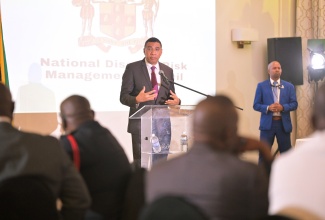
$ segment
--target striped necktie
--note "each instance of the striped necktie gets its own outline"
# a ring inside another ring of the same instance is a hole
[[[273,83],[272,91],[273,89],[273,94],[274,102],[278,102],[278,87],[277,89],[278,85],[278,83],[279,82],[275,81]]]

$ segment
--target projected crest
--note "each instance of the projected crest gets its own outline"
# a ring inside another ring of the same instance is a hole
[[[134,33],[136,29],[136,5],[131,5],[120,3],[101,3],[100,6],[100,31],[105,34],[115,39],[120,40]]]
[[[136,0],[107,0],[107,2],[103,1],[99,2],[94,0],[73,0],[72,3],[75,7],[79,7],[81,8],[80,12],[82,31],[78,41],[79,47],[95,46],[106,52],[108,52],[112,46],[127,46],[131,53],[135,53],[141,49],[146,39],[154,35],[155,20],[157,16],[159,7],[159,0],[137,0],[141,2],[136,2]],[[94,36],[92,28],[97,28],[104,36]],[[99,12],[99,23],[94,22],[95,20],[97,9]],[[137,27],[137,19],[142,19],[143,26]],[[141,14],[137,12],[137,7],[142,7]],[[139,37],[131,37],[134,35],[141,36]],[[95,7],[95,3],[98,8]]]

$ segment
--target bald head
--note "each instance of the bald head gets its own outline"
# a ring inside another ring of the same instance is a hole
[[[12,121],[13,116],[14,106],[14,102],[12,101],[12,97],[9,89],[2,83],[0,83],[0,116],[2,116],[9,117]]]
[[[268,74],[269,74],[271,79],[276,81],[281,77],[282,71],[281,64],[277,61],[273,61],[269,63],[268,68]]]
[[[197,106],[194,112],[193,127],[195,141],[208,143],[219,149],[228,148],[232,146],[229,145],[232,139],[236,139],[237,135],[237,128],[238,116],[235,108],[231,100],[224,96],[218,95],[220,96],[210,97],[200,102]]]
[[[60,107],[62,121],[64,130],[69,133],[75,130],[82,124],[87,121],[95,120],[94,119],[94,113],[91,108],[89,102],[85,97],[77,95],[72,95],[64,100],[61,104]]]
[[[325,85],[322,85],[318,90],[315,97],[315,101],[313,109],[312,118],[312,123],[315,129],[318,130],[324,130],[325,128]]]

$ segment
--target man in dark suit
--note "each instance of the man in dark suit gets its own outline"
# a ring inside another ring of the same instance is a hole
[[[273,145],[275,136],[276,137],[280,153],[287,151],[291,148],[291,144],[290,135],[292,131],[292,125],[290,115],[290,111],[296,110],[298,105],[294,86],[290,83],[280,79],[282,71],[280,63],[275,60],[268,65],[268,73],[271,78],[261,82],[257,85],[253,107],[255,111],[261,112],[260,127],[260,139],[265,141],[271,146]]]
[[[272,158],[269,147],[259,141],[252,139],[240,137],[237,133],[237,126],[238,118],[237,111],[231,100],[224,96],[217,96],[207,98],[199,103],[193,113],[193,135],[195,138],[192,148],[187,153],[168,161],[156,165],[146,174],[145,189],[146,200],[147,204],[152,202],[160,197],[169,195],[182,197],[199,208],[211,219],[259,219],[267,214],[268,204],[268,182],[267,175],[263,167],[243,160],[239,156],[240,153],[248,150],[258,150],[262,153],[266,161],[271,162]]]
[[[67,155],[62,148],[56,138],[49,136],[43,136],[36,134],[23,132],[16,129],[11,124],[13,118],[14,102],[12,102],[11,95],[9,89],[0,82],[0,171],[0,180],[3,181],[12,177],[25,176],[32,176],[37,177],[45,183],[51,191],[55,198],[59,198],[62,202],[62,206],[61,213],[64,219],[79,220],[83,219],[85,211],[90,205],[91,200],[86,186],[82,178]]]
[[[121,103],[130,107],[129,116],[130,116],[146,105],[180,105],[180,100],[175,93],[174,84],[167,82],[161,78],[159,72],[163,71],[166,76],[169,80],[174,81],[173,69],[164,64],[159,62],[159,59],[162,53],[162,45],[159,39],[152,37],[145,42],[144,49],[145,58],[142,60],[128,64],[123,75],[120,96],[120,101]],[[132,141],[134,165],[137,168],[141,167],[141,124],[140,119],[129,119],[127,131],[132,134]],[[167,139],[168,142],[168,131],[170,137],[170,123],[167,122],[165,135],[158,136],[160,141],[167,142],[161,139]],[[152,84],[152,78],[151,73],[154,72],[158,85],[158,93]],[[156,124],[162,124],[161,122]],[[165,138],[161,137],[165,136]]]
[[[72,95],[64,100],[60,106],[62,121],[62,126],[67,135],[61,137],[61,142],[64,148],[67,152],[72,160],[74,160],[72,145],[67,136],[72,135],[76,142],[80,153],[80,172],[86,183],[92,199],[92,204],[84,219],[101,219],[105,220],[112,219],[120,219],[121,217],[124,200],[124,196],[129,178],[131,174],[131,167],[127,157],[122,147],[108,129],[101,126],[98,122],[94,120],[94,112],[91,108],[89,102],[85,97],[77,95]]]

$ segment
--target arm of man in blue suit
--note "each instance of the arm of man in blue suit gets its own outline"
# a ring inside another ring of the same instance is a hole
[[[273,103],[273,100],[269,99],[266,100],[265,93],[264,95],[262,94],[266,92],[264,87],[264,92],[262,87],[263,87],[262,83],[259,83],[257,86],[254,101],[253,108],[256,112],[257,111],[267,114],[268,108],[269,105]]]
[[[283,89],[284,95],[283,97],[281,93],[280,100],[280,102],[283,107],[282,112],[288,112],[296,110],[298,106],[295,90],[293,85],[289,83],[285,83],[285,87]]]

